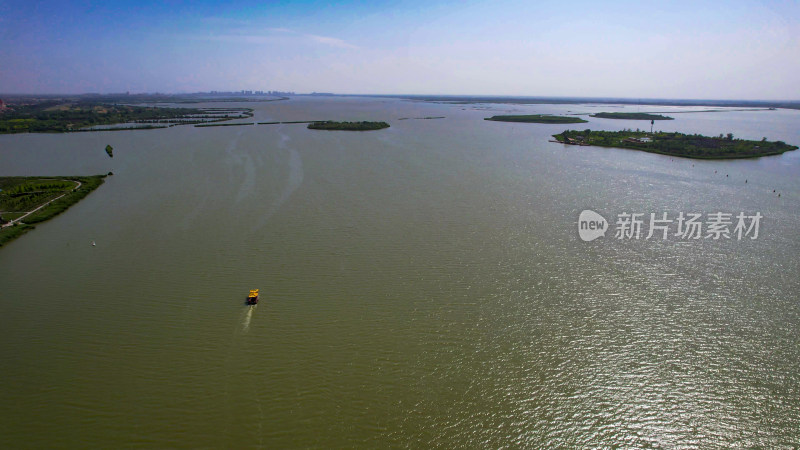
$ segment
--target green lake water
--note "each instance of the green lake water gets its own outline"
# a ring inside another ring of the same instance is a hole
[[[298,98],[270,103],[222,104],[256,108],[252,121],[331,120],[384,120],[392,128],[368,132],[313,131],[300,124],[0,136],[0,175],[70,175],[115,172],[101,187],[64,213],[0,250],[0,447],[362,448],[789,447],[800,444],[800,151],[755,160],[699,161],[618,149],[566,146],[547,141],[569,125],[520,124],[483,121],[493,114],[595,113],[609,105],[452,105],[377,98]],[[615,239],[613,226],[621,212],[677,216],[679,212],[763,214],[758,239]],[[732,132],[739,138],[780,140],[800,145],[799,110],[679,113],[656,128],[711,135]],[[602,238],[586,243],[578,238],[578,214],[587,208],[602,214],[613,228]],[[580,129],[646,128],[650,123],[590,118]],[[253,288],[261,289],[261,303],[251,310],[243,302]],[[666,114],[703,108],[637,107]],[[106,144],[114,146],[113,160],[103,152]],[[445,115],[437,120],[396,119]],[[612,111],[637,111],[630,105]]]

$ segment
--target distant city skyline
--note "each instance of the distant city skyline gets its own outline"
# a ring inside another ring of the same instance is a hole
[[[307,93],[418,95],[454,95],[782,100],[800,100],[800,3],[787,1],[607,2],[574,1],[569,3],[508,1],[424,2],[415,0],[388,2],[316,2],[269,3],[234,1],[222,5],[215,2],[4,2],[0,1],[0,94],[154,93],[180,93],[253,90]]]

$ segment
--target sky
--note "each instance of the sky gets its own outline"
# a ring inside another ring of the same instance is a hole
[[[54,94],[140,92],[182,93],[215,90],[269,90],[354,94],[489,95],[772,100],[800,100],[800,2],[796,1],[516,1],[304,1],[101,1],[0,1],[0,93]]]

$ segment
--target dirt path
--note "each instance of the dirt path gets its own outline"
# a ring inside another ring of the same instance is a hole
[[[35,209],[30,211],[16,219],[11,220],[6,224],[2,225],[2,227],[8,227],[20,222],[24,218],[48,205],[54,201],[59,199],[68,194],[70,192],[65,192],[65,193],[49,201],[44,203]],[[60,180],[63,181],[73,181],[77,183],[76,187],[72,190],[79,189],[82,185],[81,181],[71,180]]]

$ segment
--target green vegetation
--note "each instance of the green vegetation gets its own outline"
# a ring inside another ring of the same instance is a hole
[[[674,118],[662,115],[646,113],[613,112],[602,112],[591,115],[591,117],[614,119],[639,120],[674,120]]]
[[[324,122],[314,122],[309,124],[307,128],[309,129],[324,130],[334,130],[357,131],[362,131],[377,130],[390,127],[390,125],[385,122],[371,122],[367,121],[355,122],[342,122],[326,121]]]
[[[169,125],[158,126],[152,125],[143,125],[123,127],[94,128],[86,128],[71,130],[71,132],[100,132],[119,131],[142,130],[157,129],[168,128],[175,125],[171,124]]]
[[[542,115],[536,114],[538,115],[497,115],[489,118],[485,118],[485,120],[509,122],[534,123],[559,124],[568,123],[584,123],[588,121],[577,117]]]
[[[35,227],[31,225],[22,224],[18,224],[8,227],[0,228],[0,247],[24,234],[29,231],[34,229]]]
[[[105,150],[109,157],[113,158],[113,148],[111,145],[107,145],[105,148]]]
[[[593,131],[588,129],[583,131],[573,130],[568,130],[553,136],[559,142],[575,145],[589,145],[609,147],[627,148],[672,156],[705,159],[726,159],[749,158],[781,154],[799,148],[780,141],[767,141],[766,137],[759,141],[734,139],[733,134],[729,133],[724,137],[709,137],[696,134],[690,135],[674,132],[669,133],[665,132],[650,133],[629,130],[617,131]]]
[[[45,221],[59,214],[82,199],[104,182],[105,174],[96,176],[76,177],[0,177],[0,216],[4,220],[14,220],[21,217],[21,221],[9,226],[1,226],[0,231],[0,246],[33,229],[33,224]]]
[[[116,131],[124,129],[142,129],[163,128],[167,126],[211,122],[222,121],[250,117],[254,116],[251,108],[205,108],[201,109],[121,105],[85,101],[66,103],[58,99],[10,105],[10,110],[0,114],[0,133],[96,131]],[[117,128],[93,128],[99,126],[106,126],[124,123],[149,124]]]

